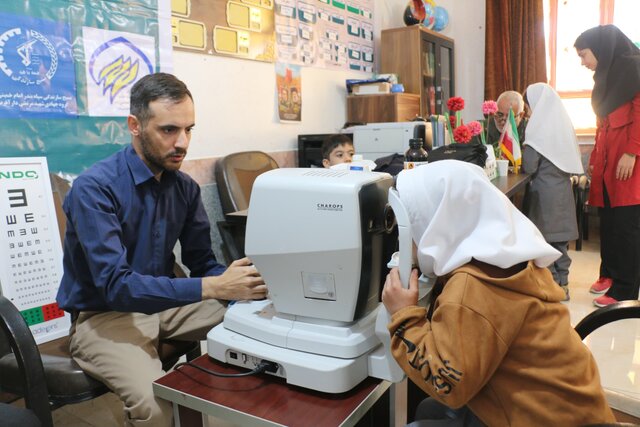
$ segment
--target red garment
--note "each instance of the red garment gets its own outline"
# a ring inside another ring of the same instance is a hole
[[[612,207],[636,205],[640,205],[640,159],[636,156],[636,161],[631,178],[624,181],[619,180],[615,177],[618,161],[624,153],[632,153],[640,157],[640,92],[631,101],[620,106],[603,119],[599,118],[596,133],[595,145],[590,157],[589,165],[593,167],[589,197],[589,204],[598,207],[604,207],[603,182],[606,187]]]

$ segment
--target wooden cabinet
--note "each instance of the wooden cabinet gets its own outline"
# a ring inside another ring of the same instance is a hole
[[[365,95],[351,95],[347,97],[347,122],[367,123],[390,122],[409,121],[416,117],[420,111],[420,96],[415,94],[405,93],[393,93],[389,94]]]
[[[380,73],[394,73],[398,75],[399,83],[403,84],[406,92],[420,94],[420,115],[426,118],[432,114],[441,114],[446,111],[446,101],[455,94],[454,77],[454,40],[420,26],[414,26],[383,30],[381,34],[381,56]]]

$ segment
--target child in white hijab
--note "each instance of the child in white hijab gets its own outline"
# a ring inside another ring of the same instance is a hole
[[[568,254],[568,242],[578,238],[578,230],[575,209],[575,202],[570,179],[570,174],[584,174],[574,128],[559,96],[553,88],[545,83],[535,83],[526,88],[525,101],[530,107],[531,115],[528,123],[522,163],[524,172],[532,174],[532,179],[527,187],[523,203],[523,212],[538,228],[548,243],[561,252],[561,256],[549,266],[555,282],[559,284],[565,292],[565,300],[569,300],[568,278],[571,259]]]
[[[388,326],[391,335],[393,355],[407,375],[442,408],[468,408],[465,416],[453,421],[454,425],[528,426],[541,425],[580,425],[615,421],[605,399],[595,361],[571,326],[567,308],[559,302],[565,296],[545,267],[561,255],[546,242],[536,227],[490,182],[481,168],[465,162],[446,160],[399,173],[396,188],[410,218],[412,238],[415,244],[418,265],[423,274],[437,277],[429,310],[418,305],[418,272],[412,272],[408,289],[402,287],[397,269],[392,269],[385,283],[382,301],[393,318]],[[418,425],[431,425],[427,420]]]

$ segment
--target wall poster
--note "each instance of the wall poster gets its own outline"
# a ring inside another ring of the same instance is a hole
[[[0,117],[6,118],[19,117],[28,114],[38,117],[77,116],[75,73],[75,68],[72,53],[71,35],[70,26],[65,23],[0,12]]]
[[[174,48],[178,50],[187,50],[271,62],[276,61],[325,68],[373,72],[373,36],[374,0],[172,0],[172,37]]]
[[[276,86],[278,93],[278,108],[279,118],[281,122],[300,122],[302,113],[302,94],[301,67],[297,65],[278,63],[276,65]]]
[[[172,38],[174,49],[179,50],[198,51],[203,53],[221,55],[267,62],[274,62],[275,58],[274,43],[273,0],[172,0]]]
[[[0,1],[0,151],[4,157],[29,157],[46,156],[51,171],[78,174],[96,162],[114,153],[130,143],[130,136],[123,116],[128,114],[128,96],[131,85],[148,73],[172,70],[170,22],[171,0],[29,0],[29,1]]]
[[[0,158],[0,236],[0,292],[17,307],[26,321],[38,344],[68,335],[70,316],[59,308],[55,300],[62,275],[62,250],[46,157],[31,157],[29,158]]]
[[[134,83],[146,75],[154,73],[156,60],[155,51],[155,42],[153,37],[130,33],[105,30],[89,27],[83,27],[83,42],[85,57],[85,69],[87,86],[88,112],[89,116],[128,116],[129,108],[130,90]]]
[[[279,61],[332,69],[339,69],[372,72],[374,60],[373,53],[373,0],[352,0],[348,1],[326,0],[275,0],[276,44],[277,57]]]

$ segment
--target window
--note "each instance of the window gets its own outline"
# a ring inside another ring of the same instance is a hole
[[[572,120],[578,134],[593,134],[595,130],[595,115],[591,107],[590,98],[593,81],[593,72],[581,66],[579,58],[573,45],[577,37],[585,30],[601,24],[615,24],[633,41],[640,46],[640,28],[637,24],[637,17],[640,10],[640,1],[636,0],[544,0],[545,12],[545,32],[547,41],[548,67],[549,82],[559,93]]]

